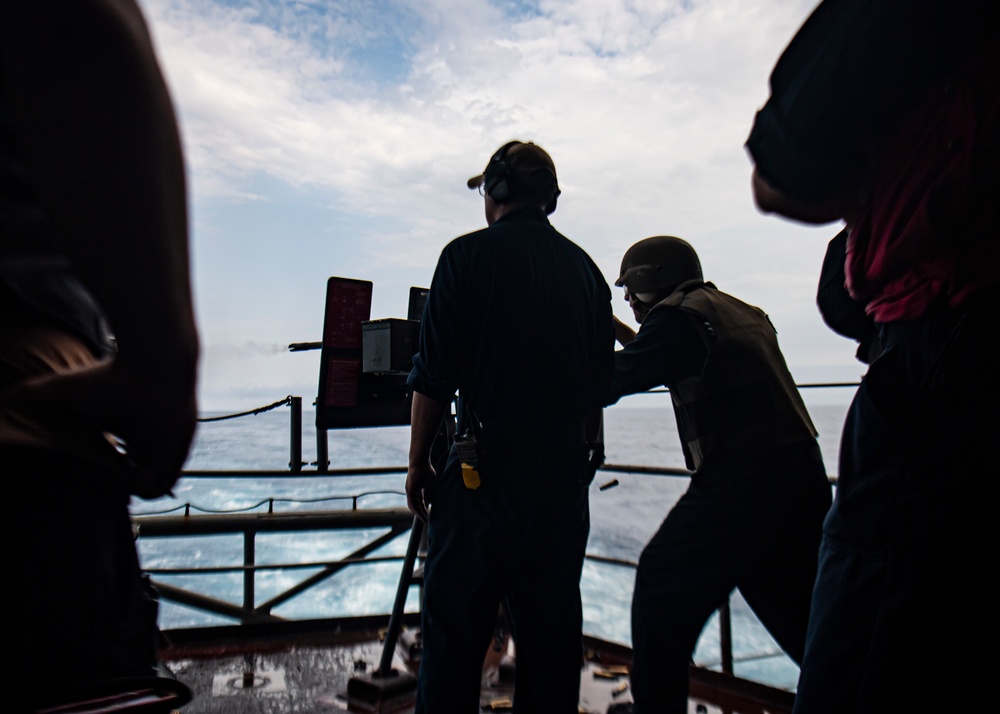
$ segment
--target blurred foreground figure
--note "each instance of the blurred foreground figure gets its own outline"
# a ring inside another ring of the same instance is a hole
[[[156,606],[141,581],[127,506],[131,494],[151,499],[169,492],[187,454],[196,421],[195,386],[198,346],[190,295],[184,170],[174,113],[141,14],[132,0],[81,0],[53,5],[32,0],[4,0],[0,5],[0,459],[4,493],[5,584],[11,594],[2,638],[8,654],[4,671],[4,701],[20,712],[76,686],[110,678],[154,674]]]
[[[689,487],[640,554],[632,605],[633,664],[630,677],[635,713],[684,714],[688,711],[688,666],[703,627],[736,587],[784,651],[798,663],[802,657],[822,523],[832,498],[814,427],[779,349],[775,330],[765,313],[705,283],[697,254],[687,242],[669,235],[640,240],[624,254],[618,281],[640,327],[638,333],[616,320],[616,337],[625,347],[616,353],[612,399],[666,385],[670,390],[687,465],[693,472]]]
[[[419,350],[408,382],[414,389],[407,493],[410,510],[429,523],[422,625],[423,651],[418,675],[417,714],[467,714],[479,710],[483,662],[502,602],[510,618],[516,650],[515,712],[575,714],[578,708],[583,657],[580,579],[589,529],[588,491],[598,460],[593,458],[602,397],[611,376],[613,345],[610,292],[598,268],[582,249],[560,234],[548,221],[560,194],[552,158],[536,144],[516,141],[501,146],[481,174],[468,180],[468,188],[481,190],[488,227],[455,239],[444,248],[436,268],[421,324]],[[430,466],[431,442],[457,390],[460,404],[457,439],[440,474]]]
[[[844,269],[846,287],[875,323],[880,349],[858,389],[844,428],[835,501],[825,525],[806,652],[797,693],[796,712],[947,711],[961,701],[992,700],[992,659],[974,655],[997,638],[994,587],[998,575],[994,439],[1000,428],[1000,378],[996,355],[1000,334],[1000,5],[972,0],[897,3],[827,0],[820,4],[786,49],[771,75],[772,96],[758,115],[747,145],[755,165],[754,194],[760,209],[812,224],[843,219],[848,230]]]

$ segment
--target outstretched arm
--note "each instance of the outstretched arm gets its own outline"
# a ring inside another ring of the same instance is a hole
[[[615,316],[613,315],[615,339],[624,347],[633,342],[636,338],[636,332],[629,326],[622,322]]]

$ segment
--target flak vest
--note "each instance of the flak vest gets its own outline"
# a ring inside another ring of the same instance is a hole
[[[763,311],[720,291],[708,282],[688,281],[655,306],[653,310],[678,309],[692,316],[703,325],[708,354],[700,375],[666,385],[670,391],[688,469],[696,471],[719,460],[727,461],[745,454],[814,439],[817,433],[780,351],[774,327]]]

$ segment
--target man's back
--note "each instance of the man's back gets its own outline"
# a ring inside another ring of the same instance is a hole
[[[515,684],[518,710],[573,714],[579,703],[582,611],[579,583],[589,528],[588,494],[594,471],[588,456],[586,424],[596,425],[601,395],[611,376],[614,343],[609,288],[589,257],[548,224],[560,192],[551,156],[537,145],[513,140],[494,153],[483,173],[468,180],[467,187],[481,191],[488,228],[456,238],[441,252],[422,319],[420,345],[408,383],[414,389],[406,500],[416,516],[428,522],[428,546],[424,572],[423,647],[415,712],[419,714],[461,714],[479,709],[482,661],[502,603],[511,620],[518,653]],[[455,393],[460,397],[461,430],[473,429],[476,449],[452,447],[444,466],[430,467],[431,443]]]
[[[745,459],[748,453],[813,440],[816,432],[779,347],[775,329],[763,311],[717,289],[711,283],[687,289],[681,288],[654,310],[674,307],[691,316],[709,332],[706,341],[710,345],[706,359],[698,375],[668,384],[678,416],[678,424],[687,450],[693,448],[700,453],[711,450],[731,461]],[[701,465],[699,458],[687,465],[693,469]]]
[[[426,337],[421,353],[429,372],[452,388],[460,389],[466,405],[482,423],[486,441],[504,441],[515,437],[522,446],[583,441],[583,424],[587,410],[598,405],[600,392],[611,376],[612,345],[610,293],[598,269],[585,252],[551,227],[541,210],[527,208],[510,213],[489,228],[460,237],[445,247],[429,295],[424,327]]]

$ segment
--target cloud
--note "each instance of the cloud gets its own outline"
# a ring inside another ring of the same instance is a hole
[[[756,110],[767,98],[767,77],[780,52],[816,2],[804,0],[561,0],[474,2],[452,0],[288,1],[142,0],[181,118],[196,214],[193,228],[202,332],[235,341],[231,299],[248,315],[266,314],[253,339],[282,342],[280,315],[304,325],[304,311],[312,312],[311,325],[321,319],[321,299],[303,305],[305,284],[321,294],[326,275],[346,275],[376,280],[376,316],[399,315],[408,285],[426,285],[443,243],[483,224],[481,202],[463,186],[499,145],[512,138],[538,141],[554,155],[564,193],[553,223],[592,255],[610,279],[627,245],[650,234],[673,233],[692,240],[719,286],[817,333],[825,330],[815,311],[812,293],[825,242],[837,228],[809,229],[760,216],[753,208],[749,188],[750,165],[742,148]],[[804,340],[790,340],[789,363],[816,364],[825,358]],[[832,362],[851,360],[849,346]]]
[[[776,23],[773,3],[656,3],[544,2],[533,13],[509,15],[486,3],[373,3],[381,12],[364,11],[367,3],[351,3],[340,17],[341,3],[254,3],[239,7],[187,0],[148,0],[146,4],[180,109],[194,175],[216,181],[204,187],[237,195],[249,176],[262,171],[291,183],[330,187],[350,209],[373,215],[395,210],[382,189],[417,185],[437,189],[481,163],[494,147],[515,134],[542,137],[567,160],[617,167],[628,162],[639,179],[656,176],[663,181],[663,167],[712,166],[712,148],[725,142],[731,162],[746,162],[738,148],[748,129],[753,106],[764,98],[765,75],[780,46],[774,36],[787,37],[801,14],[782,10],[783,24]],[[399,84],[380,86],[350,63],[376,34],[393,35],[393,17],[416,18],[409,42],[382,43],[409,63]],[[601,172],[587,172],[573,182],[605,190]]]

